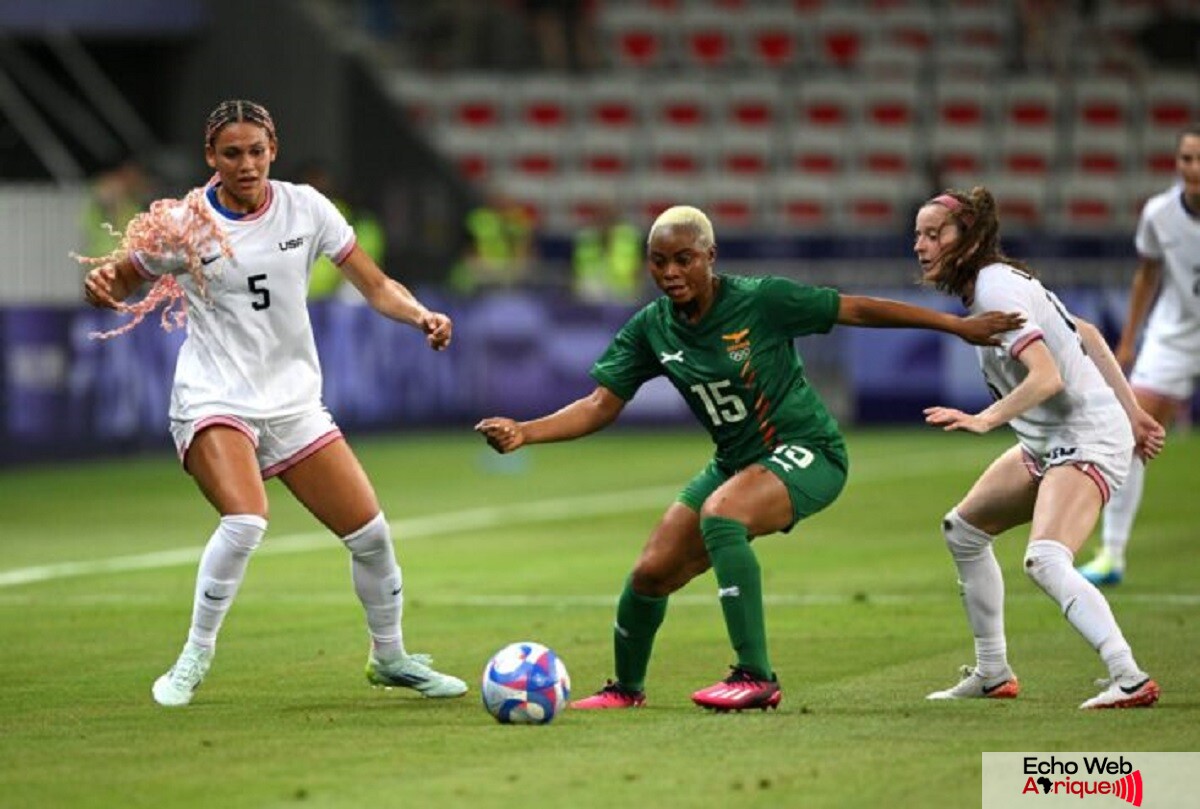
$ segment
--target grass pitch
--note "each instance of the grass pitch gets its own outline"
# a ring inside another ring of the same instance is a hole
[[[571,671],[575,696],[591,692],[612,675],[610,630],[618,588],[659,513],[710,453],[704,436],[616,433],[499,458],[472,436],[444,435],[354,441],[395,527],[405,576],[407,643],[472,684],[468,697],[446,702],[368,688],[362,674],[367,642],[344,551],[276,484],[272,484],[272,525],[224,628],[214,667],[191,707],[166,711],[151,702],[149,684],[174,660],[187,628],[195,563],[215,517],[171,458],[158,458],[4,472],[0,479],[0,807],[136,807],[587,806],[967,806],[979,803],[982,751],[1200,750],[1200,694],[1195,474],[1200,437],[1176,436],[1151,470],[1126,582],[1109,596],[1139,659],[1165,689],[1161,703],[1151,711],[1079,712],[1102,669],[1093,653],[1020,571],[1025,535],[1013,531],[997,544],[1007,581],[1010,657],[1024,687],[1018,701],[930,704],[923,694],[952,683],[973,650],[938,520],[1009,439],[908,431],[851,433],[852,478],[838,503],[793,531],[756,542],[764,573],[772,656],[786,694],[779,712],[712,716],[690,705],[689,693],[721,677],[731,661],[710,573],[673,598],[650,671],[647,708],[635,711],[565,714],[547,727],[499,727],[480,707],[477,680],[489,655],[508,642],[532,638],[556,649]]]

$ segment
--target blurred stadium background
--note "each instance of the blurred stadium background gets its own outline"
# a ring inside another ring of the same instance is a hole
[[[387,236],[387,269],[457,318],[457,348],[443,357],[420,351],[410,334],[337,297],[313,305],[330,407],[352,432],[463,424],[494,411],[522,416],[559,405],[590,388],[585,370],[632,308],[629,303],[584,301],[570,294],[572,237],[612,204],[640,230],[669,203],[699,204],[715,218],[724,271],[785,274],[806,281],[948,305],[912,286],[911,217],[918,203],[942,187],[987,183],[1000,198],[1008,251],[1033,262],[1073,309],[1113,334],[1119,329],[1134,263],[1133,230],[1142,200],[1173,182],[1175,133],[1200,115],[1200,2],[1140,0],[680,0],[541,2],[472,0],[7,0],[0,8],[0,319],[0,464],[167,448],[164,411],[178,339],[147,325],[125,339],[98,344],[86,334],[115,320],[82,307],[73,251],[88,250],[98,229],[88,207],[113,173],[136,164],[144,193],[176,196],[205,179],[201,133],[204,117],[221,98],[255,98],[274,112],[282,143],[275,177],[296,180],[306,165],[324,165],[352,205],[375,213]],[[846,422],[914,421],[932,399],[971,407],[982,395],[971,350],[934,335],[844,331],[801,346],[815,382]],[[458,294],[447,281],[469,246],[464,221],[472,209],[499,197],[518,203],[533,224],[535,261],[518,282]],[[629,411],[629,420],[663,425],[689,418],[671,391],[651,385]]]

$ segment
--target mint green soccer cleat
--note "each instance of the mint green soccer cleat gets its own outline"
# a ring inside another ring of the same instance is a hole
[[[1118,567],[1104,550],[1100,550],[1090,562],[1077,568],[1081,575],[1096,587],[1113,586],[1120,584],[1123,579],[1123,567]]]
[[[428,698],[449,698],[461,696],[467,692],[467,685],[461,680],[455,677],[440,673],[431,668],[432,659],[427,655],[404,655],[388,660],[379,660],[373,652],[369,657],[366,667],[366,679],[373,685],[387,688],[398,687],[412,688]]]
[[[191,700],[195,691],[203,680],[211,664],[213,650],[204,648],[188,642],[174,665],[170,670],[155,681],[152,688],[152,696],[158,704],[167,707],[178,707],[187,705]]]

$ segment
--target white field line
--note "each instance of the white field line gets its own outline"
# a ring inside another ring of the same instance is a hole
[[[601,494],[538,500],[501,506],[469,509],[390,521],[393,535],[403,541],[471,531],[490,530],[503,526],[541,524],[665,508],[678,493],[680,486],[625,490]],[[149,570],[197,563],[203,547],[197,546],[149,553],[85,561],[65,562],[0,571],[0,589],[93,574]],[[862,468],[852,468],[849,485],[869,485],[931,473],[983,467],[988,459],[977,451],[959,451],[887,459],[875,458]],[[257,553],[270,555],[300,553],[335,547],[335,540],[324,530],[277,536],[270,536]],[[568,604],[570,599],[551,598],[545,603]],[[453,602],[464,606],[472,604],[468,599]],[[492,601],[480,606],[495,606],[498,602]],[[939,495],[947,500],[953,494]],[[533,600],[530,605],[543,603]]]

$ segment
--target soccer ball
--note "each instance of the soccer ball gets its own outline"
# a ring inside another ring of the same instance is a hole
[[[533,642],[518,642],[504,647],[491,658],[483,672],[481,690],[483,706],[501,724],[546,724],[565,708],[569,700],[570,680],[566,667],[556,653],[544,645]]]

